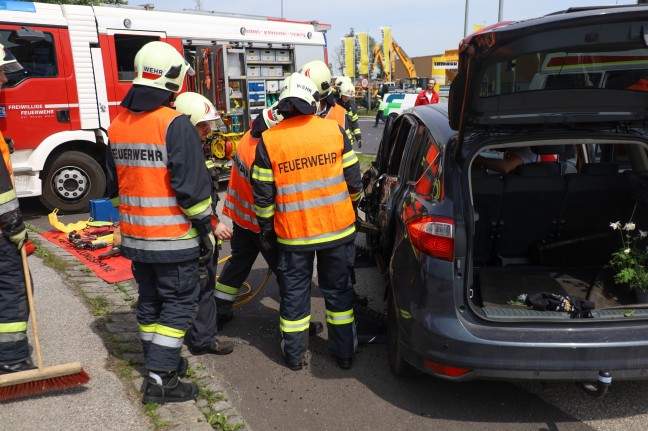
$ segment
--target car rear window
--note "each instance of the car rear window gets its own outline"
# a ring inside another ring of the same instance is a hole
[[[578,51],[542,52],[528,53],[489,65],[482,76],[480,97],[487,97],[520,92],[551,90],[582,89],[605,89],[636,91],[648,91],[648,48],[615,51],[600,51],[592,52]]]

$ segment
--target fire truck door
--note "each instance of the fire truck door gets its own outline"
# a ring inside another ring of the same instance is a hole
[[[100,39],[109,105],[110,118],[112,119],[123,109],[118,106],[130,88],[135,75],[134,66],[134,58],[139,49],[148,42],[160,40],[167,41],[165,33],[156,32],[115,30],[109,29],[107,35],[100,35]]]
[[[30,26],[41,38],[27,40],[21,39],[14,30],[21,29],[17,26],[0,25],[0,40],[12,53],[24,68],[22,71],[7,74],[8,81],[0,93],[0,129],[4,135],[13,138],[16,150],[31,149],[35,148],[48,137],[56,133],[79,127],[78,101],[76,94],[76,87],[69,47],[70,43],[67,29]]]

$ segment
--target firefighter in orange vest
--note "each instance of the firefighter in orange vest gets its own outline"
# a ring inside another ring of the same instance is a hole
[[[333,87],[330,86],[331,74],[329,68],[323,61],[318,60],[314,60],[303,65],[299,72],[312,80],[316,86],[319,96],[318,111],[315,113],[322,118],[333,119],[345,130],[346,135],[350,142],[353,142],[353,135],[351,131],[350,119],[345,108],[336,102],[336,95]],[[349,282],[354,290],[355,302],[359,305],[366,306],[368,302],[367,296],[359,295],[355,290],[356,284],[355,269],[355,246],[348,248],[347,264],[349,273]],[[346,77],[337,77],[336,82],[340,87],[346,82],[350,82],[350,78]],[[358,145],[361,146],[361,137]]]
[[[224,205],[223,213],[232,219],[234,234],[231,241],[231,258],[226,261],[216,285],[215,295],[218,309],[218,325],[220,329],[234,317],[232,307],[241,286],[248,276],[259,253],[261,253],[272,272],[277,273],[278,258],[276,253],[264,250],[261,246],[258,224],[254,210],[254,201],[250,176],[258,141],[264,131],[279,123],[282,118],[276,111],[277,102],[271,107],[267,108],[254,120],[251,130],[245,133],[238,144],[236,153],[233,158],[234,168],[231,173]],[[315,335],[323,331],[323,323],[312,321],[309,327],[309,335]]]
[[[0,149],[3,157],[0,163],[0,290],[0,337],[0,374],[4,374],[28,370],[34,368],[30,355],[30,349],[26,332],[29,314],[26,297],[26,288],[20,249],[25,245],[27,234],[19,206],[13,178],[9,146],[0,133]],[[0,89],[8,80],[5,74],[20,71],[22,67],[8,50],[0,43]]]
[[[216,245],[211,224],[211,180],[205,168],[199,135],[189,118],[169,107],[175,95],[181,90],[185,75],[194,71],[177,50],[165,42],[153,41],[143,46],[134,57],[135,77],[132,86],[120,105],[127,109],[115,118],[108,129],[109,142],[106,159],[109,196],[119,205],[122,255],[132,260],[133,273],[138,285],[137,319],[148,373],[143,399],[144,403],[180,402],[195,399],[199,393],[196,384],[179,381],[179,377],[186,373],[187,363],[180,355],[184,337],[195,317],[199,292],[199,260],[209,261]]]
[[[216,335],[220,328],[217,322],[217,305],[213,289],[216,282],[216,274],[218,259],[218,249],[215,249],[210,260],[206,262],[200,262],[199,266],[201,285],[198,301],[198,312],[190,330],[186,333],[185,342],[190,352],[194,355],[210,353],[220,355],[232,353],[234,345],[231,341],[217,339]],[[197,131],[204,148],[208,136],[213,130],[217,130],[224,125],[219,114],[213,104],[203,95],[193,92],[185,92],[177,97],[174,104],[176,110],[188,116]],[[216,206],[218,202],[218,174],[210,147],[209,153],[205,155],[205,165],[212,179],[212,208],[213,214],[212,223],[214,230],[214,234],[218,240],[224,241],[232,239],[232,230],[226,225],[218,220],[216,213]]]
[[[279,123],[282,118],[277,112],[276,105],[266,109],[254,120],[251,130],[245,133],[238,143],[236,153],[233,158],[233,165],[224,204],[223,213],[232,219],[234,232],[231,242],[231,258],[225,263],[217,283],[215,294],[218,307],[218,321],[221,328],[226,323],[233,318],[232,306],[240,287],[249,274],[260,251],[271,270],[276,274],[277,262],[277,254],[262,249],[259,234],[260,230],[254,209],[254,201],[250,177],[257,144],[262,132]]]
[[[338,366],[345,370],[351,368],[353,355],[357,345],[353,313],[354,293],[348,281],[347,248],[354,246],[356,213],[355,209],[362,187],[358,160],[343,129],[335,122],[315,116],[317,89],[313,82],[296,72],[283,82],[277,110],[284,118],[281,123],[263,133],[258,143],[252,171],[252,182],[256,215],[261,231],[261,243],[266,250],[279,249],[279,260],[277,278],[280,289],[280,318],[281,344],[286,365],[292,370],[302,369],[303,353],[307,347],[310,318],[310,294],[314,260],[317,255],[319,289],[324,296],[329,337]]]

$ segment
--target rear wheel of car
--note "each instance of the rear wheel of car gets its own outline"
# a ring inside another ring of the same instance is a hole
[[[420,374],[415,368],[404,360],[402,356],[402,352],[400,344],[400,335],[397,314],[398,312],[395,301],[391,293],[389,298],[388,321],[388,340],[387,344],[388,348],[388,360],[390,368],[393,374],[399,377],[405,377],[414,376]]]
[[[57,207],[63,213],[89,212],[89,200],[103,197],[106,187],[106,178],[100,164],[89,155],[76,151],[69,151],[63,153],[56,158],[46,170],[43,186],[41,201],[50,211]]]

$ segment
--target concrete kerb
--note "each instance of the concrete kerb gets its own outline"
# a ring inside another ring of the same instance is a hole
[[[137,326],[136,315],[134,310],[137,298],[137,287],[134,280],[110,284],[88,272],[88,268],[74,256],[62,248],[42,238],[38,238],[34,243],[70,265],[65,271],[58,271],[67,282],[87,299],[86,303],[92,308],[98,319],[99,334],[110,354],[119,361],[128,364],[129,371],[116,373],[123,380],[131,383],[125,387],[131,387],[135,395],[129,398],[140,401],[144,382],[142,366],[144,362]],[[249,427],[234,408],[228,401],[223,387],[209,369],[183,347],[183,356],[188,358],[190,365],[190,377],[201,388],[201,395],[195,402],[173,403],[158,406],[156,410],[157,421],[164,424],[164,429],[176,431],[185,430],[196,431],[218,429],[249,431]],[[211,402],[211,398],[216,398],[217,402]],[[100,303],[99,309],[93,304]]]

